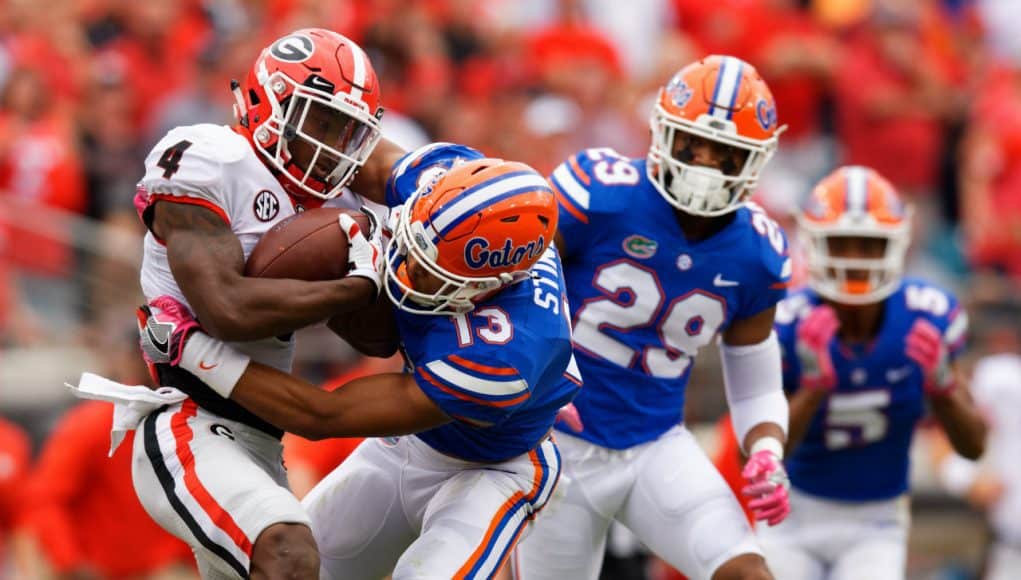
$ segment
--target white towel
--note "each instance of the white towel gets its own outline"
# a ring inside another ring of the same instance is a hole
[[[136,429],[141,420],[160,407],[177,403],[186,399],[188,395],[173,387],[162,387],[157,390],[153,390],[145,386],[131,386],[118,383],[92,373],[83,372],[77,386],[66,383],[65,384],[77,398],[105,401],[115,404],[111,436],[111,445],[108,455],[111,457],[128,432]]]

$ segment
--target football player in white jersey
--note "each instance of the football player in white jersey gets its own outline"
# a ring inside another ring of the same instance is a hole
[[[284,371],[290,368],[293,348],[292,331],[368,303],[379,293],[378,254],[348,215],[338,224],[352,240],[350,274],[341,280],[317,282],[244,277],[243,268],[247,257],[262,235],[278,222],[306,208],[324,205],[359,207],[364,199],[344,190],[361,168],[367,184],[380,184],[361,193],[380,202],[383,198],[383,182],[394,159],[387,156],[392,147],[375,148],[380,141],[379,83],[367,56],[357,45],[341,35],[324,29],[300,29],[277,40],[260,53],[245,83],[232,83],[237,124],[231,127],[206,124],[174,128],[150,151],[134,203],[148,230],[140,279],[147,299],[168,294],[187,306],[213,336],[230,342],[253,359]],[[169,365],[151,366],[156,382],[183,390],[189,398],[152,412],[134,446],[134,483],[141,502],[154,519],[193,548],[201,574],[207,578],[314,578],[318,572],[318,557],[306,514],[287,488],[281,455],[280,431],[207,387],[191,374]]]

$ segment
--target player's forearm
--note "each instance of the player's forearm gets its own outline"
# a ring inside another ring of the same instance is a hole
[[[351,189],[360,195],[374,202],[385,205],[385,185],[394,164],[405,154],[405,149],[386,139],[381,139],[369,158],[353,179]]]
[[[945,396],[931,398],[932,410],[946,432],[952,446],[957,453],[965,458],[974,460],[980,458],[984,451],[988,427],[984,419],[973,404],[966,389],[960,388]]]
[[[398,373],[379,374],[354,380],[332,392],[325,392],[300,379],[259,363],[250,363],[229,397],[264,420],[281,429],[312,440],[334,437],[370,437],[403,435],[418,432],[447,423],[450,419],[423,394],[409,375]]]
[[[285,431],[313,440],[317,440],[333,436],[344,436],[341,428],[348,410],[343,404],[343,398],[322,390],[306,381],[268,366],[251,362],[230,393],[230,398],[264,420]]]
[[[197,316],[210,335],[225,341],[248,341],[282,335],[327,319],[336,314],[367,306],[375,297],[375,287],[371,281],[360,277],[352,277],[334,281],[311,282],[285,279],[268,279],[242,277],[218,291],[202,292],[197,302],[188,296]]]
[[[814,416],[827,396],[825,392],[817,389],[801,389],[789,398],[790,416],[786,446],[786,451],[789,455],[794,450],[804,437]]]

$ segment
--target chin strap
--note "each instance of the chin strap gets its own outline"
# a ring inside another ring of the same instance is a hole
[[[233,79],[230,82],[230,88],[235,100],[234,106],[234,115],[240,125],[246,129],[249,129],[250,123],[246,105],[244,100],[244,96],[240,84],[237,80]]]

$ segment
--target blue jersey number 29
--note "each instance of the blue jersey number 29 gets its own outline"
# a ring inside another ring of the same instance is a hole
[[[586,301],[578,310],[574,333],[575,345],[585,351],[622,367],[630,367],[640,359],[643,369],[652,376],[660,378],[679,378],[685,373],[698,349],[711,341],[725,320],[725,304],[722,298],[700,290],[690,292],[667,303],[660,283],[654,271],[626,260],[609,263],[599,268],[594,277],[594,284],[605,296]],[[607,334],[603,330],[608,328],[627,333],[655,324],[661,346],[632,346]]]

